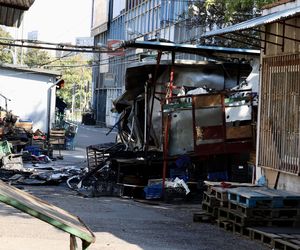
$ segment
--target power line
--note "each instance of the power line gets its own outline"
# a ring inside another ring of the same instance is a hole
[[[83,46],[73,45],[61,44],[42,42],[35,42],[28,40],[27,39],[25,43],[25,40],[15,39],[6,39],[0,38],[0,40],[12,41],[14,42],[4,42],[0,41],[0,45],[6,46],[19,47],[48,50],[63,51],[75,52],[88,53],[113,53],[116,51],[112,50],[103,50],[102,48],[94,46]],[[40,45],[50,45],[55,46],[57,47],[42,46],[38,46]]]

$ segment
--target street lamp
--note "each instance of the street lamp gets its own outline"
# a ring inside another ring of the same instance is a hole
[[[13,60],[13,64],[16,65],[17,63],[17,58],[16,53],[12,50],[8,48],[4,48],[3,51],[7,51],[11,53],[12,55]]]

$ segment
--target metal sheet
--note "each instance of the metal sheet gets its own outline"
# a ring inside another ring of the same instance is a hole
[[[184,44],[177,44],[164,42],[142,41],[131,40],[129,41],[125,41],[123,45],[126,48],[141,48],[159,50],[165,51],[186,52],[184,53],[200,54],[206,56],[213,56],[217,54],[223,54],[224,57],[228,57],[231,54],[251,55],[255,55],[260,56],[260,50],[245,49],[241,48],[233,48],[213,46],[198,45]]]
[[[223,125],[223,112],[221,107],[219,108],[214,108],[200,109],[196,109],[195,112],[195,126],[198,127],[203,127],[216,126]]]
[[[192,111],[190,110],[178,110],[180,111],[172,112],[171,115],[171,124],[169,136],[170,136],[169,141],[169,155],[180,155],[194,150],[193,130],[192,117]]]
[[[23,17],[24,11],[28,10],[32,4],[33,4],[34,0],[0,0],[0,24],[2,25],[14,27],[19,27],[21,24]]]
[[[252,119],[252,107],[249,105],[240,105],[242,106],[232,107],[227,107],[225,108],[226,122],[230,122],[250,120]]]
[[[259,26],[278,21],[286,19],[286,18],[294,16],[300,13],[300,6],[297,7],[289,9],[287,9],[266,15],[255,18],[236,24],[222,29],[210,31],[211,32],[207,32],[201,37],[209,37],[219,35],[221,35],[234,32],[241,31]]]
[[[85,246],[87,246],[95,241],[95,237],[91,231],[81,222],[79,218],[71,214],[66,211],[48,203],[30,194],[16,188],[8,185],[1,181],[0,182],[0,201],[9,205],[30,215],[50,224],[59,229],[79,238],[83,240]]]
[[[34,2],[36,0],[0,0],[0,6],[4,6],[8,7],[15,8],[22,10],[28,10]]]

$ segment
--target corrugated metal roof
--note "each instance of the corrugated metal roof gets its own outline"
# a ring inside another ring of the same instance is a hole
[[[0,24],[3,25],[14,27],[19,27],[21,24],[23,17],[24,11],[28,10],[30,7],[34,2],[34,0],[0,0]]]
[[[4,64],[0,64],[0,69],[7,69],[11,70],[20,71],[31,72],[35,74],[41,74],[55,76],[61,76],[61,72],[57,71],[50,70],[38,68],[30,68],[25,66],[9,64],[3,63]]]
[[[227,33],[231,33],[248,29],[263,25],[270,23],[276,22],[296,15],[300,13],[300,5],[299,7],[291,8],[292,9],[287,9],[266,15],[251,19],[231,26],[222,29],[211,31],[206,33],[201,37],[209,37],[218,35],[222,35]]]
[[[36,0],[0,0],[0,6],[4,6],[12,8],[14,8],[22,10],[28,10],[34,2]]]
[[[259,56],[260,52],[259,50],[248,49],[238,48],[232,48],[212,46],[195,45],[187,44],[177,44],[164,42],[142,41],[130,40],[132,41],[124,41],[124,47],[127,48],[129,47],[134,48],[139,48],[152,49],[166,51],[182,52],[186,53],[197,54],[204,56],[211,57],[225,56],[227,57],[232,54],[235,55],[255,55]]]

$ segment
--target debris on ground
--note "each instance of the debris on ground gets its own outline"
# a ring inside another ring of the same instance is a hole
[[[75,166],[65,166],[63,167],[54,165],[49,156],[40,154],[36,155],[28,151],[23,151],[22,154],[13,154],[11,149],[11,145],[6,141],[2,143],[1,147],[0,162],[0,179],[6,182],[13,184],[38,185],[58,184],[70,177],[70,176],[77,175],[83,171]],[[32,147],[30,148],[33,152],[36,149]]]

